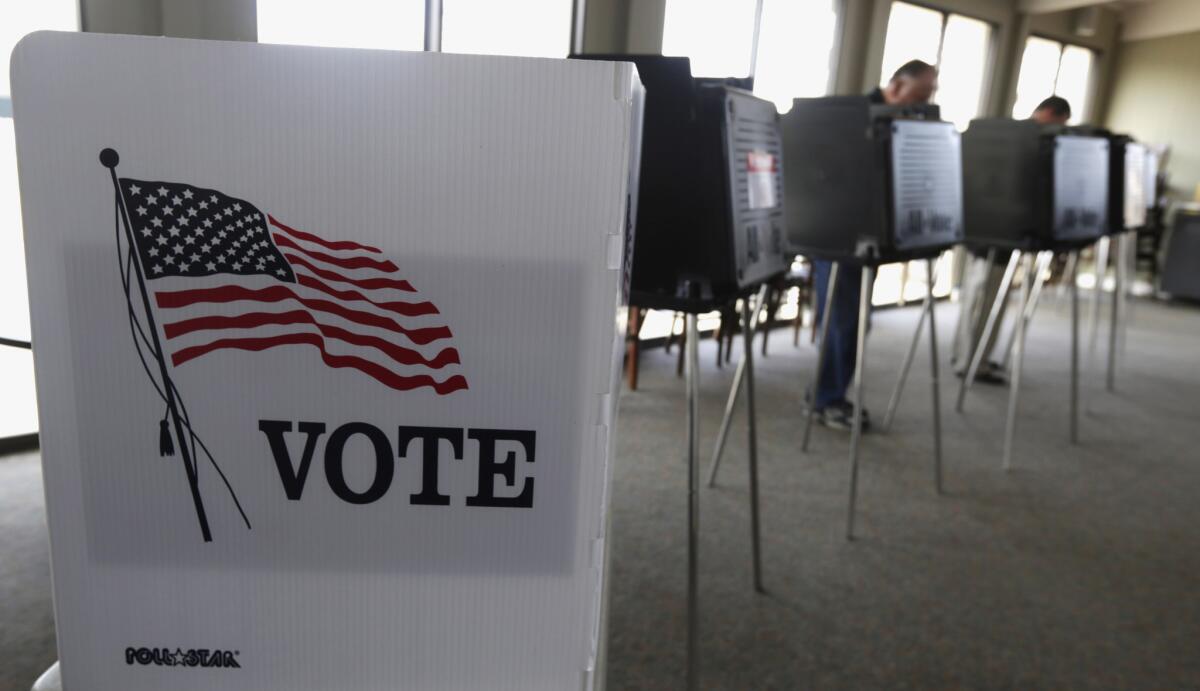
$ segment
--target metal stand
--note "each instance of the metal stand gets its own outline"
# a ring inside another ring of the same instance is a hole
[[[729,393],[714,449],[708,480],[708,487],[715,486],[717,474],[723,454],[729,428],[732,421],[733,413],[740,395],[746,372],[747,367],[752,365],[750,356],[744,355],[736,367],[731,388]],[[749,331],[752,337],[755,333],[758,325],[760,313],[768,288],[765,284],[759,290],[752,314]]]
[[[961,382],[956,402],[956,411],[962,413],[966,395],[977,373],[985,354],[986,344],[990,341],[991,335],[997,326],[997,322],[1003,305],[1007,298],[1022,253],[1015,249],[1011,255],[996,296],[991,308],[983,331],[979,340],[971,344],[969,366]]]
[[[1117,237],[1117,249],[1115,257],[1115,281],[1111,307],[1107,364],[1106,375],[1106,391],[1115,392],[1115,378],[1117,362],[1119,336],[1124,333],[1125,323],[1127,315],[1125,301],[1126,297],[1128,273],[1128,243],[1131,233],[1125,233]]]
[[[1031,320],[1037,308],[1046,279],[1046,273],[1055,255],[1050,251],[1039,253],[1033,269],[1033,283],[1028,303],[1024,304],[1020,314],[1027,323]],[[1003,367],[1009,368],[1011,356],[1016,338],[1016,329],[1014,325],[1004,351],[1004,355],[1001,362]]]
[[[803,435],[801,448],[802,452],[807,452],[811,435],[811,431],[816,409],[816,397],[827,349],[827,339],[835,297],[839,267],[839,262],[832,262],[827,288],[827,293],[821,322],[816,363],[810,391],[810,397]]]
[[[942,494],[943,488],[942,455],[942,439],[940,409],[940,387],[936,324],[934,305],[934,259],[927,259],[928,290],[927,295],[930,351],[931,365],[931,383],[933,414],[933,424],[935,463],[935,489],[938,494]]]
[[[1107,272],[1108,259],[1110,251],[1110,238],[1106,236],[1099,239],[1095,247],[1096,258],[1094,272],[1095,280],[1091,295],[1090,312],[1089,317],[1088,354],[1089,370],[1091,365],[1095,361],[1101,304],[1103,296],[1103,285]]]
[[[697,315],[689,313],[685,318],[686,339],[684,344],[686,368],[687,420],[688,526],[687,620],[687,665],[686,688],[691,691],[699,688],[698,666],[699,662],[698,641],[698,540],[699,518],[699,431],[698,427],[699,409],[698,381],[699,377]]]
[[[847,523],[847,539],[852,541],[856,508],[859,450],[861,440],[864,402],[865,358],[866,335],[868,322],[871,292],[874,282],[875,267],[867,266],[863,268],[858,320],[854,413],[849,453],[850,467],[850,478]]]
[[[927,265],[929,286],[926,298],[924,299],[915,330],[901,367],[897,381],[892,393],[882,425],[881,430],[886,432],[890,429],[917,349],[926,319],[931,316],[934,304],[933,291],[934,277],[932,271],[933,262],[931,259]]]
[[[1006,423],[1003,459],[1003,469],[1011,471],[1017,411],[1026,345],[1027,328],[1033,313],[1031,309],[1019,318],[1015,326],[1016,331],[1009,400]],[[1077,281],[1078,251],[1074,251],[1069,265],[1073,269],[1067,278],[1071,309],[1070,387],[1070,415],[1069,426],[1071,443],[1078,443],[1079,411],[1078,399],[1079,387],[1079,301]],[[1037,280],[1032,287],[1027,279],[1022,285],[1021,298],[1022,304],[1033,302],[1030,293],[1036,289]],[[1027,269],[1031,257],[1026,257],[1025,261]]]
[[[757,322],[769,288],[764,284],[753,302],[748,298],[744,300],[742,310],[743,356],[737,365],[714,451],[708,482],[709,487],[714,486],[728,431],[739,395],[744,385],[747,393],[748,434],[748,449],[751,514],[752,562],[754,588],[758,592],[765,592],[762,582],[761,563],[760,515],[753,359],[753,342]]]
[[[1011,469],[1011,460],[1012,448],[1015,432],[1016,413],[1021,381],[1026,344],[1027,321],[1023,314],[1019,314],[1015,324],[1016,334],[1016,356],[1012,368],[1011,383],[1004,446],[1003,466],[1005,470]],[[1027,274],[1026,279],[1022,281],[1020,303],[1022,307],[1028,302],[1031,290],[1031,283],[1028,279],[1028,267],[1031,257],[1027,256],[1023,261],[1027,268]]]

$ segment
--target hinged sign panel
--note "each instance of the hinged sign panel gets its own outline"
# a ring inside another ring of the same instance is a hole
[[[309,48],[85,34],[38,33],[24,39],[13,54],[13,89],[60,651],[65,688],[73,690],[585,689],[593,679],[602,588],[605,516],[619,357],[623,248],[639,83],[627,64]]]

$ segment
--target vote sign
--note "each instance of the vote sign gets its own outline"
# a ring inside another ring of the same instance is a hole
[[[631,66],[602,63],[308,48],[44,32],[27,37],[13,53],[13,91],[60,653],[65,687],[102,691],[154,689],[548,689],[588,687],[594,680],[603,587],[605,524],[618,368],[630,173],[636,171],[638,82]]]

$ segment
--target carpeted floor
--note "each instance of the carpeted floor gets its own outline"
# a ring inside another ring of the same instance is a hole
[[[922,349],[891,434],[872,434],[864,440],[857,542],[844,541],[848,435],[817,428],[810,454],[800,454],[800,392],[812,366],[812,346],[791,347],[789,331],[772,334],[770,358],[757,360],[766,595],[751,592],[744,414],[734,426],[717,489],[702,492],[701,577],[702,676],[705,689],[1200,689],[1200,414],[1200,309],[1136,302],[1116,395],[1104,393],[1099,371],[1086,380],[1080,445],[1067,440],[1067,327],[1065,312],[1048,300],[1031,329],[1014,471],[1000,470],[1006,389],[976,386],[962,416],[951,411],[957,378],[943,379],[946,495],[935,496],[932,481],[928,354]],[[685,493],[683,381],[674,377],[674,357],[656,349],[643,354],[641,388],[623,395],[614,492],[608,664],[609,689],[680,689],[685,660]],[[0,459],[0,691],[22,691],[54,656],[41,492],[36,455]],[[867,405],[879,421],[917,315],[915,307],[881,312],[874,319],[867,360]],[[715,369],[712,342],[702,347],[702,445],[705,468],[734,368]],[[956,306],[938,309],[942,359],[946,363]]]

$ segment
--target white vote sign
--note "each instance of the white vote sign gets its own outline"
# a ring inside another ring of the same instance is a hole
[[[68,691],[589,688],[594,682],[603,587],[605,526],[620,345],[630,172],[636,168],[640,84],[626,64],[307,48],[84,34],[39,33],[22,40],[12,59],[14,104],[62,675]]]

